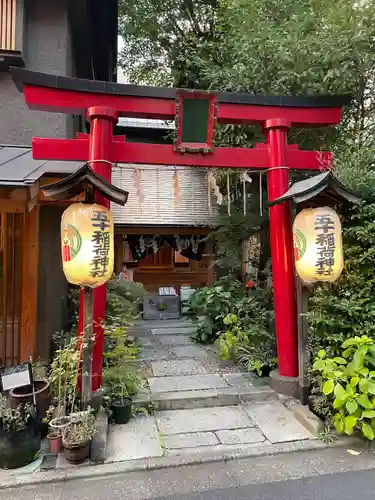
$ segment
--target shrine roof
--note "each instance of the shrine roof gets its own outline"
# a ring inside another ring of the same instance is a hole
[[[286,193],[275,200],[269,202],[268,205],[273,206],[285,201],[293,201],[297,204],[302,204],[307,203],[313,207],[315,200],[318,205],[325,203],[330,204],[344,202],[358,202],[362,199],[347,188],[335,177],[330,170],[297,182],[292,185]]]
[[[82,166],[82,162],[55,161],[37,160],[33,160],[31,147],[17,146],[0,146],[0,186],[7,187],[17,187],[30,186],[40,179],[44,175],[51,177],[65,176],[75,172],[78,168]]]
[[[98,81],[42,73],[21,68],[12,67],[11,71],[13,79],[16,84],[19,91],[23,92],[23,85],[30,85],[63,90],[101,94],[162,99],[167,99],[174,100],[179,89],[164,87],[156,87]],[[263,106],[296,107],[338,107],[350,104],[352,96],[346,95],[293,96],[261,95],[257,95],[241,92],[215,92],[219,103],[234,104],[243,104]]]

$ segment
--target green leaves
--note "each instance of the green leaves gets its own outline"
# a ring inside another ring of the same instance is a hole
[[[361,418],[368,418],[370,419],[375,418],[375,410],[365,410],[367,411],[363,411],[361,416],[363,417]]]
[[[368,409],[372,409],[373,407],[373,406],[369,399],[367,395],[363,394],[362,394],[356,398],[356,400],[363,408]]]
[[[333,361],[338,364],[341,365],[345,365],[347,364],[347,360],[342,357],[336,357],[332,359],[334,360]]]
[[[337,399],[344,400],[347,398],[347,394],[344,388],[343,388],[339,383],[335,385],[334,389],[334,393]]]
[[[346,402],[346,408],[348,412],[350,415],[356,412],[358,408],[358,402],[352,399]]]
[[[344,432],[349,435],[353,434],[354,428],[357,423],[358,419],[355,417],[350,415],[350,416],[344,418]]]
[[[370,440],[373,440],[374,438],[374,434],[373,430],[369,424],[365,423],[363,423],[362,426],[362,431],[365,437],[366,437]]]
[[[326,395],[328,395],[332,393],[334,389],[334,385],[335,385],[333,380],[327,380],[324,385],[323,388],[323,393]]]
[[[313,369],[321,375],[323,382],[321,388],[323,395],[331,402],[333,414],[333,423],[337,431],[351,435],[356,429],[360,429],[365,437],[370,440],[374,439],[375,417],[375,393],[375,371],[373,365],[373,350],[375,342],[366,336],[352,338],[342,343],[342,349],[345,349],[346,357],[337,355],[330,357],[325,350],[324,355],[320,352],[315,359]]]

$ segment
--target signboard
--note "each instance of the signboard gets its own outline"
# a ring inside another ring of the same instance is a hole
[[[8,391],[12,389],[29,385],[32,385],[33,381],[31,363],[26,363],[19,365],[0,369],[0,392]]]
[[[189,152],[190,153],[209,153],[214,151],[214,143],[213,145],[216,110],[216,95],[208,92],[190,91],[179,91],[176,100],[176,123],[177,135],[175,143],[175,150],[181,153]]]

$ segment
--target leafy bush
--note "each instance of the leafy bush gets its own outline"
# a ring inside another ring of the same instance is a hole
[[[140,307],[146,292],[142,284],[125,280],[113,279],[107,282],[106,320],[108,323],[112,318],[122,316],[124,320],[133,320],[138,316]]]
[[[360,204],[352,206],[342,213],[345,267],[341,278],[335,283],[319,286],[310,301],[308,317],[309,323],[309,348],[312,360],[321,349],[325,349],[328,357],[340,356],[342,343],[351,338],[364,335],[375,338],[375,279],[373,271],[375,264],[375,203],[364,202]],[[323,419],[332,420],[332,401],[321,390],[322,377],[320,372],[312,371],[310,375],[311,388],[310,395],[314,411]]]
[[[23,405],[20,405],[16,408],[12,408],[9,406],[9,402],[6,397],[0,394],[0,427],[6,432],[15,432],[23,430],[36,416],[35,409],[33,406],[27,403]]]
[[[318,373],[321,377],[321,391],[332,407],[331,421],[338,432],[350,435],[357,429],[369,440],[373,440],[375,436],[375,341],[365,335],[348,339],[342,344],[340,356],[328,356],[326,350],[320,350],[313,364],[313,371]]]
[[[119,364],[108,367],[103,370],[103,382],[108,387],[110,402],[117,401],[122,402],[127,397],[136,395],[141,387],[143,386],[143,380],[134,369],[128,366],[124,363],[119,363]]]
[[[273,323],[274,314],[272,306],[272,292],[270,283],[264,288],[246,290],[242,282],[235,280],[231,275],[217,280],[211,288],[205,287],[197,291],[191,298],[191,306],[197,317],[197,330],[193,340],[202,343],[210,343],[215,342],[218,346],[220,356],[225,360],[234,359],[244,364],[249,371],[255,371],[261,376],[265,367],[270,368],[276,366],[276,344]]]
[[[261,377],[265,368],[272,368],[276,366],[276,348],[275,335],[269,331],[269,311],[263,309],[254,297],[249,297],[248,305],[253,306],[247,310],[246,321],[240,320],[236,314],[230,314],[225,317],[223,322],[226,326],[226,330],[221,333],[217,341],[219,348],[220,355],[224,360],[233,359],[246,366],[248,371],[254,371]],[[249,314],[251,310],[254,314],[252,319],[249,319]]]
[[[212,343],[216,340],[223,325],[222,320],[227,314],[233,312],[234,302],[244,294],[244,288],[242,283],[236,280],[231,276],[227,276],[216,280],[212,287],[203,287],[197,290],[190,298],[190,306],[196,317],[196,333],[193,338],[196,342],[204,344]]]
[[[375,264],[375,203],[363,203],[350,208],[343,216],[343,234],[345,265],[343,275],[337,282],[319,287],[310,302],[309,322],[310,336],[310,349],[314,357],[320,349],[325,348],[330,355],[338,354],[341,344],[348,338],[365,334],[371,337],[375,337],[375,276],[374,272]]]
[[[124,361],[134,359],[136,355],[137,350],[134,344],[127,339],[127,331],[138,315],[139,311],[139,307],[143,299],[145,290],[141,284],[131,282],[124,280],[112,280],[108,282],[107,295],[106,317],[104,325],[105,336],[104,349],[104,359],[106,365],[112,365]]]

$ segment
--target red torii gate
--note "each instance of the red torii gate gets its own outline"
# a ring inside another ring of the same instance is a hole
[[[340,123],[342,106],[350,102],[349,96],[336,96],[300,97],[256,96],[244,93],[217,93],[205,94],[172,89],[118,84],[56,76],[12,67],[13,78],[19,90],[24,93],[26,104],[30,109],[69,114],[85,114],[91,123],[90,135],[80,134],[74,139],[33,138],[32,149],[34,159],[58,160],[90,162],[91,167],[108,181],[111,181],[111,163],[130,163],[228,168],[267,169],[269,200],[274,200],[284,194],[289,188],[289,169],[318,170],[331,165],[331,153],[299,150],[297,145],[287,145],[287,132],[292,127],[312,127],[334,125]],[[279,373],[282,377],[298,377],[297,323],[291,206],[289,201],[269,208],[270,231]],[[178,117],[178,125],[182,124],[179,102],[183,97],[193,99],[208,98],[207,144],[181,143],[183,139],[180,135],[176,147],[169,145],[134,143],[127,143],[124,137],[113,136],[113,129],[119,117],[131,117],[172,120]],[[267,144],[257,144],[255,148],[213,147],[212,143],[214,116],[218,122],[229,124],[261,124],[267,136]],[[105,314],[105,285],[94,290],[94,319],[96,326],[93,359],[93,391],[101,385],[103,330],[99,325]],[[98,203],[108,206],[108,202],[98,193],[96,199]]]

